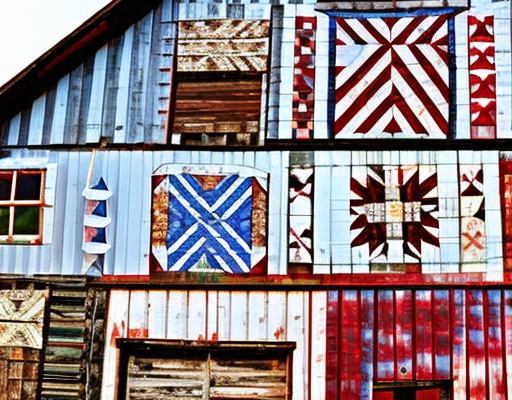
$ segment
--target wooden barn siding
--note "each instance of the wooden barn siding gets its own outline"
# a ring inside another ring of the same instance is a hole
[[[33,102],[32,106],[22,111],[8,122],[3,129],[2,146],[77,145],[106,141],[116,143],[165,143],[166,139],[165,129],[170,91],[170,68],[172,64],[173,28],[170,0],[164,0],[161,6],[127,29],[124,34],[108,42],[94,54],[85,59],[83,63],[59,80],[54,87]]]
[[[110,295],[102,392],[102,399],[113,399],[117,374],[115,337],[141,337],[169,339],[236,341],[294,341],[297,345],[293,358],[293,400],[299,400],[312,398],[316,400],[325,399],[324,391],[325,347],[325,292],[280,292],[253,291],[149,290],[113,290]]]
[[[113,246],[105,255],[104,274],[129,275],[147,275],[149,271],[148,255],[150,251],[151,207],[151,176],[153,171],[163,164],[227,164],[248,166],[270,172],[270,185],[268,254],[270,274],[286,274],[288,251],[287,247],[288,167],[289,152],[229,152],[165,151],[161,152],[139,151],[98,151],[91,180],[93,185],[102,177],[114,195],[107,201],[108,213],[113,222],[107,227],[107,242]],[[83,237],[83,221],[85,202],[82,193],[86,186],[92,152],[63,152],[46,152],[44,162],[57,163],[57,180],[55,190],[53,229],[51,244],[35,246],[0,245],[0,269],[1,273],[27,275],[46,274],[82,275],[83,253],[81,249]],[[24,152],[16,151],[10,155],[16,160],[13,166],[26,165],[40,153],[30,151]]]
[[[293,369],[293,399],[321,400],[326,399],[372,399],[373,382],[398,382],[452,380],[453,400],[510,399],[512,356],[512,291],[499,289],[381,290],[354,289],[323,291],[285,291],[115,290],[111,292],[107,328],[102,399],[113,398],[117,373],[115,337],[134,338],[202,340],[297,341]]]

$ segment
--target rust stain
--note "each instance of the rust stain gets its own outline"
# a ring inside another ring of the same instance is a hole
[[[281,325],[274,333],[274,337],[278,340],[280,340],[283,335],[284,335],[285,331],[283,327]]]

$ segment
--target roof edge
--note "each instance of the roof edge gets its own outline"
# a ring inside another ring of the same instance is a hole
[[[54,46],[32,62],[20,72],[0,87],[0,108],[1,112],[0,125],[13,117],[16,113],[21,111],[53,85],[64,75],[85,61],[85,58],[95,52],[109,40],[120,34],[130,26],[160,4],[162,0],[146,0],[142,2],[138,0],[113,0]]]

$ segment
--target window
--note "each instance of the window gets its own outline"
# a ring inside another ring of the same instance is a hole
[[[152,340],[134,340],[118,339],[117,344],[121,351],[118,400],[137,399],[185,398],[222,400],[227,399],[262,399],[287,400],[291,399],[291,376],[292,352],[295,348],[295,343],[289,342],[270,343],[240,342],[195,342]]]
[[[45,206],[44,189],[46,170],[4,170],[0,172],[0,242],[42,244],[42,223],[43,207]]]

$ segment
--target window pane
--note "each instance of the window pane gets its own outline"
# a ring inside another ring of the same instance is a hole
[[[15,196],[15,200],[40,200],[41,184],[41,174],[25,174],[19,173],[17,179],[17,183]]]
[[[12,172],[8,172],[4,173],[0,173],[0,201],[5,200],[10,200],[11,189],[12,183]]]
[[[9,219],[9,207],[0,207],[0,235],[8,235]]]
[[[15,214],[13,234],[16,235],[35,235],[39,234],[39,207],[15,207]]]

